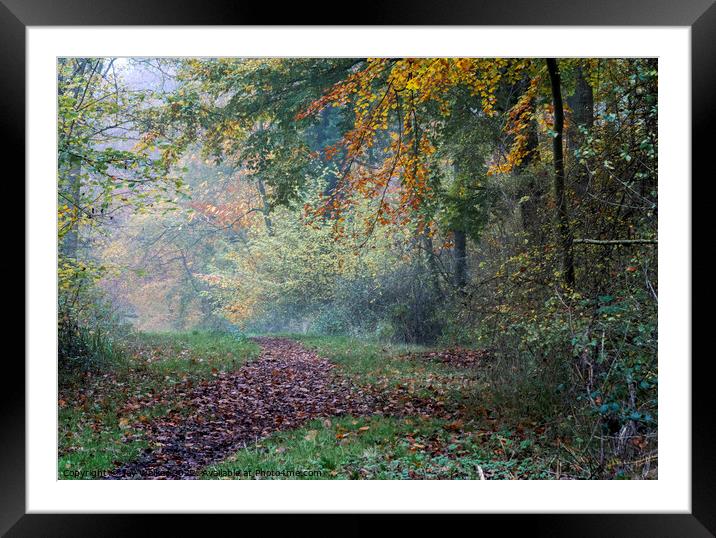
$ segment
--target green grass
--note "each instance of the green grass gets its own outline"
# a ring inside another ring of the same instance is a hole
[[[472,375],[463,369],[454,368],[436,361],[406,358],[406,354],[425,352],[431,349],[421,346],[380,342],[341,336],[317,336],[291,335],[291,337],[316,350],[319,355],[327,358],[338,365],[341,369],[354,383],[365,386],[379,386],[380,388],[409,387],[419,395],[429,395],[433,393],[433,389],[448,390],[460,383],[457,381],[470,379]],[[455,393],[450,396],[459,398],[459,394]]]
[[[406,417],[334,418],[314,421],[299,429],[276,433],[254,446],[241,450],[225,461],[205,469],[204,479],[240,479],[263,478],[286,479],[479,479],[479,469],[489,479],[553,479],[551,451],[543,452],[533,432],[502,430],[492,415],[481,410],[479,418],[466,413],[458,423],[438,418]],[[476,384],[476,372],[406,355],[428,351],[425,347],[394,344],[337,336],[284,335],[297,340],[338,365],[338,372],[357,384],[380,392],[399,390],[401,394],[410,394],[444,402],[447,409],[456,409],[472,397]],[[305,471],[312,472],[308,475],[295,474]]]
[[[314,421],[300,429],[277,433],[249,448],[240,451],[226,461],[205,469],[202,478],[211,479],[480,479],[480,469],[487,479],[545,479],[554,477],[546,460],[534,456],[531,444],[516,442],[502,435],[493,433],[456,431],[451,423],[438,419],[375,417],[368,418],[345,417]],[[496,457],[494,451],[511,451],[509,456]]]
[[[113,364],[108,364],[101,371],[64,373],[60,382],[58,443],[59,449],[58,476],[62,479],[93,479],[122,463],[135,459],[148,445],[141,432],[131,426],[141,417],[145,420],[165,415],[173,408],[170,404],[151,404],[142,408],[129,411],[123,409],[132,398],[146,398],[183,381],[207,379],[215,372],[239,368],[246,361],[258,356],[259,348],[255,343],[226,334],[195,331],[190,333],[170,333],[138,334],[123,345],[124,352],[116,354]]]
[[[249,339],[239,339],[232,334],[203,331],[194,331],[182,333],[138,333],[136,342],[131,345],[140,355],[144,355],[149,369],[159,374],[170,376],[181,376],[190,375],[203,379],[215,370],[222,371],[237,369],[248,359],[257,357],[261,348]]]
[[[555,450],[532,426],[521,424],[506,426],[496,415],[496,411],[483,409],[475,413],[462,413],[458,424],[452,419],[409,417],[334,418],[310,422],[302,428],[277,433],[205,470],[204,478],[253,478],[258,469],[265,475],[258,478],[353,479],[479,479],[481,469],[488,479],[554,478]],[[149,446],[141,431],[133,426],[141,417],[146,421],[186,407],[172,400],[127,411],[126,404],[133,399],[150,396],[181,382],[208,379],[219,371],[234,369],[260,353],[255,343],[228,334],[196,332],[139,334],[126,343],[120,359],[106,370],[65,377],[61,389],[59,441],[60,446],[59,477],[65,479],[90,479],[140,455]],[[463,407],[478,387],[476,372],[406,355],[428,350],[422,347],[383,343],[346,337],[290,335],[338,365],[337,372],[353,382],[378,393],[395,391],[403,396],[420,396],[444,402],[446,409]],[[309,477],[294,474],[303,471],[315,473]]]

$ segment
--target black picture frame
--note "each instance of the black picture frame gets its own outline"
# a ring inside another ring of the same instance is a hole
[[[425,0],[397,0],[384,5],[363,1],[350,17],[351,25],[463,25],[690,26],[692,38],[692,177],[708,181],[713,174],[709,132],[716,120],[713,96],[716,90],[716,7],[713,0],[528,0],[460,0],[442,3]],[[320,2],[285,4],[215,0],[209,3],[186,0],[167,2],[147,0],[0,0],[0,119],[6,140],[3,148],[7,157],[25,154],[25,31],[27,26],[132,25],[236,25],[335,24],[339,18],[335,16],[336,3]],[[560,536],[712,536],[716,531],[716,459],[713,454],[714,427],[710,354],[692,354],[692,510],[690,514],[481,515],[466,524],[487,533],[486,523],[518,534]],[[0,531],[10,536],[123,536],[142,533],[187,535],[195,524],[206,531],[216,527],[206,528],[205,516],[79,514],[27,515],[25,508],[25,370],[20,360],[8,358],[3,366],[2,421],[0,472]],[[323,515],[320,522],[311,523],[310,528],[343,529],[340,534],[365,532],[377,523],[363,520],[353,523],[326,521]],[[402,524],[402,533],[424,528],[423,516],[412,516]],[[291,516],[290,520],[274,517],[270,526],[280,523],[305,528],[307,516]],[[705,329],[692,334],[708,334],[704,321],[694,317],[694,326]],[[13,158],[20,165],[13,178],[24,176],[24,161]],[[242,525],[256,516],[242,516]],[[687,360],[691,357],[671,357],[667,360]],[[225,524],[230,516],[216,516]],[[698,300],[705,303],[708,299],[702,295]]]

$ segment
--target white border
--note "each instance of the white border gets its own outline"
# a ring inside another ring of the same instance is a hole
[[[690,144],[690,28],[440,27],[361,28],[121,27],[64,28],[34,27],[27,28],[27,172],[27,265],[29,274],[27,321],[27,512],[151,512],[320,511],[626,512],[690,512]],[[55,64],[57,56],[522,56],[659,56],[659,243],[660,300],[659,477],[658,481],[492,482],[456,481],[434,482],[232,481],[56,481],[56,404],[55,283],[56,279],[55,226],[56,129]]]

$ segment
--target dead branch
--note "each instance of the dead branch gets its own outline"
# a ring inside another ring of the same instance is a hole
[[[619,239],[611,240],[583,239],[574,239],[572,243],[579,244],[609,245],[619,245],[642,244],[653,244],[655,245],[659,242],[655,239],[627,239],[617,240]]]

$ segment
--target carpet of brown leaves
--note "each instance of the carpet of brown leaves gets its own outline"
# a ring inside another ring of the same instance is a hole
[[[110,475],[109,479],[193,479],[206,466],[220,461],[240,449],[251,445],[276,431],[296,428],[315,418],[348,415],[356,416],[383,415],[402,416],[415,415],[455,418],[455,410],[447,410],[439,398],[420,397],[403,387],[395,387],[389,390],[361,389],[338,372],[336,365],[295,341],[282,338],[265,337],[256,339],[262,349],[260,357],[235,371],[215,372],[211,380],[194,383],[187,381],[175,385],[165,392],[129,401],[123,411],[134,414],[149,405],[168,404],[173,408],[164,417],[148,419],[141,414],[131,429],[143,433],[151,447],[137,460],[119,467]],[[429,359],[455,357],[453,352],[427,354]],[[479,360],[474,351],[466,354],[470,365]]]
[[[132,426],[144,432],[152,447],[139,460],[122,466],[113,473],[111,478],[179,479],[194,478],[201,469],[278,430],[295,428],[314,418],[349,414],[359,416],[374,413],[376,399],[333,373],[335,365],[292,340],[277,338],[260,338],[262,352],[259,358],[234,371],[215,373],[214,379],[196,384],[184,383],[173,386],[171,395],[156,395],[152,400],[182,402],[183,409],[173,409],[166,417],[142,421]],[[147,405],[146,401],[132,401],[127,406],[128,410]]]

